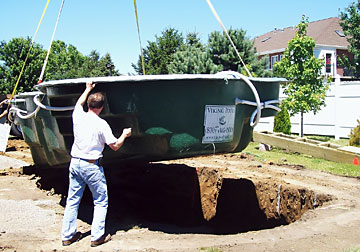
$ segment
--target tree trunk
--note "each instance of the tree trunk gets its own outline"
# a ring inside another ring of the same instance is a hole
[[[300,132],[300,137],[303,137],[304,136],[303,131],[303,111],[301,111],[300,114],[301,119],[300,126],[301,127]]]

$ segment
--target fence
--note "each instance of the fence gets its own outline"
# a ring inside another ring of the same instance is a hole
[[[341,82],[339,78],[335,78],[335,82],[331,83],[329,91],[327,92],[326,101],[326,107],[323,107],[322,110],[315,115],[312,113],[308,113],[304,114],[304,134],[315,135],[333,136],[337,139],[342,138],[349,138],[350,130],[358,125],[357,119],[360,119],[360,81],[345,81]],[[257,131],[266,131],[273,132],[273,125],[274,117],[262,118],[254,130]],[[300,133],[300,114],[290,118],[292,126],[291,131],[298,134]],[[280,100],[287,98],[280,89]]]

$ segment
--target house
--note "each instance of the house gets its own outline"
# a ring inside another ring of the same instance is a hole
[[[347,38],[344,34],[340,24],[341,19],[337,17],[333,17],[317,21],[309,22],[307,30],[307,35],[311,37],[315,40],[315,44],[314,53],[317,58],[323,58],[325,61],[325,66],[322,71],[324,75],[336,76],[338,74],[340,77],[351,76],[348,70],[340,65],[337,58],[345,55],[351,57],[351,55],[348,51],[349,44]],[[275,29],[272,31],[255,38],[254,48],[255,47],[260,58],[261,57],[268,57],[269,67],[271,70],[273,67],[275,62],[281,59],[285,50],[288,46],[288,42],[294,37],[296,30],[296,26],[280,29]]]

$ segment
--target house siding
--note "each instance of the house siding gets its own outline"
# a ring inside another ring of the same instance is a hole
[[[337,17],[329,18],[312,22],[308,24],[307,35],[315,40],[316,45],[314,49],[314,53],[318,59],[319,58],[324,59],[327,64],[322,70],[323,75],[333,76],[337,75],[344,76],[350,76],[350,72],[343,68],[339,62],[337,56],[340,55],[351,55],[347,50],[349,44],[346,37],[339,35],[336,31],[342,31],[340,24],[341,20]],[[274,30],[259,36],[254,39],[254,45],[260,58],[262,56],[267,57],[269,64],[269,68],[271,70],[276,56],[280,59],[279,57],[284,51],[287,46],[289,41],[294,37],[296,30],[297,29],[293,26],[287,28]]]

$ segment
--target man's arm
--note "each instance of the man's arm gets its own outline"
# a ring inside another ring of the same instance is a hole
[[[8,114],[8,110],[6,109],[1,113],[0,118],[1,118]]]
[[[1,113],[0,118],[1,118],[8,114],[8,107]],[[3,100],[1,103],[0,101],[0,106],[1,106],[9,100],[7,99]]]
[[[0,106],[1,106],[5,103],[8,102],[8,99],[4,99],[4,100],[0,102]]]
[[[97,84],[92,82],[92,81],[87,83],[86,84],[86,88],[82,94],[78,99],[76,103],[76,105],[80,105],[83,106],[85,104],[87,97],[91,91],[96,85]]]
[[[109,145],[112,150],[116,151],[124,144],[125,140],[127,137],[131,136],[131,128],[125,128],[123,131],[122,135],[118,138],[117,142],[110,144]]]

